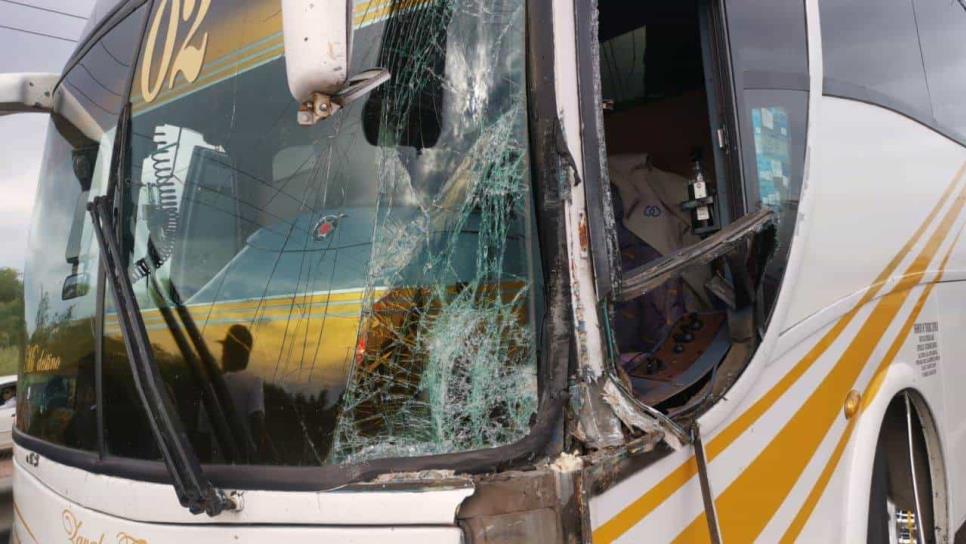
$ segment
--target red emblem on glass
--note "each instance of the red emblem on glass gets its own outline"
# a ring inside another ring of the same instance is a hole
[[[314,237],[318,240],[322,240],[326,238],[335,231],[339,220],[341,216],[330,215],[322,218],[317,224],[314,230]]]

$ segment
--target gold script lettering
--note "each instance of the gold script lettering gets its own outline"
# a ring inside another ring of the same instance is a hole
[[[67,536],[68,541],[72,544],[103,544],[104,534],[101,534],[99,538],[94,539],[83,536],[80,533],[83,526],[83,522],[79,521],[75,515],[68,510],[64,510],[62,514],[62,523]]]
[[[192,45],[196,34],[205,18],[210,7],[210,0],[200,0],[194,22],[190,28],[171,69],[168,85],[169,89],[173,87],[177,75],[181,73],[189,83],[194,82],[200,74],[208,44],[208,32],[203,34],[200,45]],[[195,11],[195,0],[184,0],[184,8],[182,16],[183,22],[187,23]]]
[[[61,358],[48,353],[40,346],[33,344],[27,347],[25,358],[25,370],[27,373],[57,371],[61,366],[62,362]]]
[[[141,93],[145,103],[151,103],[158,97],[166,79],[168,89],[173,88],[177,75],[181,74],[190,84],[196,80],[202,68],[208,44],[208,32],[201,36],[200,44],[195,44],[195,38],[210,8],[210,0],[179,0],[161,0],[149,28],[145,46],[145,51],[141,69]],[[167,16],[166,30],[159,64],[155,69],[156,51],[160,36],[162,23]],[[178,29],[191,22],[185,38],[178,47]]]
[[[138,538],[123,532],[117,535],[117,544],[148,544],[148,540]]]

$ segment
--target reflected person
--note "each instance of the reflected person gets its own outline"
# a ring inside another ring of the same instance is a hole
[[[260,457],[267,458],[271,450],[265,419],[264,390],[263,380],[247,369],[254,340],[250,331],[245,325],[236,324],[230,327],[224,340],[220,341],[223,347],[222,355],[223,379],[232,401],[235,413],[239,415],[244,427],[256,446]]]
[[[0,399],[3,403],[0,408],[7,408],[16,406],[16,396],[14,387],[8,387],[3,389],[1,394],[3,396]]]

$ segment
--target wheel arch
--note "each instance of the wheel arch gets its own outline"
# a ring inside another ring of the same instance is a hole
[[[948,475],[940,431],[934,409],[925,394],[916,386],[915,369],[908,365],[899,363],[889,367],[874,398],[861,400],[864,408],[857,417],[856,426],[847,455],[844,500],[845,498],[844,531],[845,542],[867,542],[869,507],[875,457],[880,435],[886,427],[886,418],[890,405],[908,395],[914,414],[914,431],[921,427],[932,491],[933,508],[933,519],[940,542],[952,542],[952,534],[949,525]]]

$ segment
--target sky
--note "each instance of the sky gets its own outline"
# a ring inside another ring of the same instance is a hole
[[[60,72],[74,48],[94,4],[94,0],[0,0],[0,72],[8,73],[25,72]],[[23,270],[27,238],[48,120],[47,116],[40,114],[0,115],[0,266]],[[30,34],[1,27],[15,27],[29,31],[57,36],[66,40]],[[62,15],[29,7],[23,4],[69,13],[78,17]]]

